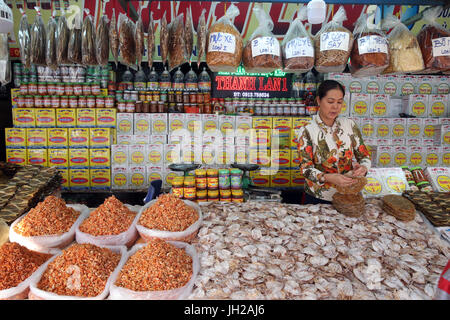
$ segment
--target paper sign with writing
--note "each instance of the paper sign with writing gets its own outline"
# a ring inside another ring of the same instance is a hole
[[[287,43],[285,47],[286,59],[288,59],[298,57],[314,57],[314,49],[312,45],[311,40],[307,37],[303,37],[301,38],[297,38],[293,39]]]
[[[227,33],[219,32],[215,32],[210,34],[209,39],[208,51],[210,52],[213,51],[229,53],[234,54],[235,50],[236,43],[236,39],[234,35]]]
[[[366,36],[359,39],[358,40],[358,46],[359,54],[376,53],[383,53],[387,54],[388,52],[388,46],[386,38],[380,36],[374,35],[370,35],[372,36]]]
[[[433,55],[433,56],[437,57],[438,56],[450,56],[450,37],[441,37],[443,38],[432,39]]]
[[[280,56],[280,47],[279,43],[277,39],[273,37],[259,37],[251,41],[252,51],[252,56],[255,57],[261,55],[267,54],[271,55]]]
[[[348,51],[349,43],[349,34],[345,32],[326,32],[321,34],[320,39],[320,51],[335,50],[341,50]]]

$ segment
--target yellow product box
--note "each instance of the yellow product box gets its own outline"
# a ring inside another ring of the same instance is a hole
[[[68,149],[48,149],[48,162],[50,167],[68,167],[69,165],[69,153]]]
[[[370,94],[362,93],[352,93],[351,96],[351,106],[350,115],[356,117],[365,117],[369,116],[370,112],[371,100],[371,96]]]
[[[178,130],[185,129],[186,129],[186,114],[182,113],[170,113],[169,116],[169,133],[171,133]]]
[[[390,95],[386,94],[372,94],[371,101],[370,116],[373,117],[383,117],[387,116],[389,108],[390,102]]]
[[[289,134],[291,130],[293,127],[293,123],[292,118],[286,117],[275,117],[273,118],[272,119],[272,128],[276,130],[280,134]]]
[[[252,183],[252,184],[259,187],[270,187],[271,179],[271,173],[270,169],[266,168],[261,168],[261,169],[249,172]]]
[[[392,161],[394,166],[399,167],[406,165],[407,165],[408,157],[408,147],[404,146],[393,146],[392,149]]]
[[[80,109],[76,109],[77,121],[77,126],[80,127],[95,127],[96,125],[96,109],[90,108],[78,108]]]
[[[427,117],[429,108],[428,109],[429,103],[429,95],[417,94],[411,94],[402,96],[402,112],[409,115],[417,117]]]
[[[163,162],[166,166],[167,165],[175,163],[181,163],[181,145],[177,144],[165,144],[163,148],[163,152],[164,156]]]
[[[252,129],[250,132],[250,148],[270,148],[271,144],[271,129]]]
[[[89,165],[92,169],[92,167],[96,168],[103,167],[110,167],[111,165],[111,153],[109,148],[96,148],[94,149],[89,149]]]
[[[112,189],[127,189],[129,185],[129,174],[128,167],[126,166],[113,166],[111,170],[111,177]]]
[[[450,166],[450,146],[443,146],[440,155],[440,165],[443,166]]]
[[[89,146],[92,148],[100,148],[109,147],[112,143],[112,135],[111,128],[89,128]]]
[[[130,180],[129,180],[131,189],[140,190],[145,189],[147,188],[147,184],[146,167],[144,166],[132,166],[128,168],[129,170]]]
[[[20,88],[12,88],[11,91],[11,103],[13,107],[17,107],[18,103],[17,98],[18,100],[18,96],[20,96]]]
[[[67,128],[49,128],[47,129],[48,137],[48,147],[51,148],[67,148],[69,139],[68,130]]]
[[[426,153],[425,162],[427,167],[434,167],[439,165],[439,158],[441,150],[441,148],[436,146],[427,146],[426,149]]]
[[[235,160],[237,164],[248,164],[249,158],[249,149],[245,146],[235,146]]]
[[[272,129],[272,117],[253,117],[252,127],[255,129]]]
[[[117,113],[116,117],[117,125],[117,134],[133,134],[134,126],[134,114],[132,113]]]
[[[300,164],[299,154],[297,149],[293,149],[291,150],[290,167],[293,168],[299,168]]]
[[[423,138],[428,139],[433,139],[435,135],[435,131],[436,125],[437,127],[439,123],[439,119],[437,118],[424,118],[423,121]]]
[[[224,136],[228,134],[229,136],[230,134],[234,135],[236,126],[236,118],[235,116],[225,115],[219,115],[219,127],[221,132]]]
[[[290,175],[291,173],[290,179],[291,183],[290,186],[293,187],[303,187],[305,183],[305,179],[303,175],[301,170],[290,170]]]
[[[271,151],[271,167],[290,168],[291,166],[291,150],[273,149]]]
[[[290,187],[290,180],[291,182],[290,174],[290,170],[275,170],[271,171],[272,175],[271,176],[270,187]]]
[[[292,129],[299,129],[304,126],[310,123],[312,119],[311,117],[296,117],[292,118]]]
[[[59,127],[75,127],[77,126],[76,115],[76,110],[78,109],[69,109],[71,108],[65,109],[56,109],[56,126]]]
[[[279,132],[278,130],[274,129],[271,132],[271,148],[274,149],[290,149],[291,147],[291,132]]]
[[[26,129],[27,143],[27,147],[30,148],[46,148],[48,144],[47,141],[48,141],[47,134],[47,128],[28,128]]]
[[[90,185],[91,189],[96,190],[106,190],[110,189],[111,185],[111,169],[109,168],[91,168],[90,170],[89,168]]]
[[[236,127],[236,131],[237,135],[243,135],[248,134],[249,131],[252,127],[252,116],[236,116],[236,121],[235,125]]]
[[[72,168],[85,168],[89,167],[89,149],[82,148],[72,149],[73,148],[69,149],[69,166]]]
[[[360,127],[360,131],[364,139],[367,138],[374,138],[376,135],[375,123],[375,119],[373,118],[363,117],[365,118],[361,118]],[[405,120],[407,119],[402,119]]]
[[[9,163],[20,165],[26,165],[27,163],[27,149],[21,149],[7,148],[6,151],[6,161]]]
[[[114,108],[97,108],[96,111],[96,125],[99,127],[116,127],[117,122],[116,119],[116,109]]]
[[[163,170],[162,166],[146,166],[146,172],[148,184],[149,184],[153,181],[158,180],[163,180]]]
[[[135,135],[140,134],[150,135],[151,133],[151,114],[149,113],[134,113],[134,118],[133,120],[134,126],[133,130]]]
[[[230,146],[232,147],[225,147],[218,150],[217,160],[217,164],[222,165],[230,165],[234,163],[235,157],[235,153],[234,146]]]
[[[48,156],[47,149],[27,149],[27,164],[30,165],[39,165],[47,167],[48,165]]]
[[[263,167],[270,167],[271,159],[271,151],[269,150],[251,149],[249,152],[249,163],[252,164],[257,164]]]
[[[114,144],[128,145],[133,144],[133,135],[129,134],[117,134],[117,138],[115,143]]]
[[[128,146],[129,154],[129,160],[128,162],[130,166],[138,166],[145,165],[146,161],[145,152],[146,154],[146,146],[144,145],[138,144],[135,144]]]
[[[13,123],[14,127],[36,127],[35,109],[29,108],[15,108],[12,110],[13,116]]]
[[[75,169],[70,168],[72,169],[69,169],[69,185],[70,189],[75,190],[88,190],[90,186],[90,176],[89,169],[85,168]]]
[[[429,95],[429,102],[428,117],[445,117],[448,112],[448,95],[436,94],[431,94],[433,95]]]
[[[68,129],[69,135],[69,147],[72,148],[88,148],[90,143],[90,141],[89,128],[70,128]]]
[[[26,135],[26,129],[24,128],[5,128],[5,137],[6,147],[9,148],[25,148],[27,144]]]
[[[209,131],[209,130],[213,131],[217,129],[219,129],[219,116],[215,114],[202,114],[202,122],[203,132]]]
[[[186,115],[185,113],[186,128],[191,134],[194,133],[202,132],[202,115],[200,114],[187,113]]]
[[[297,129],[291,131],[290,140],[290,148],[293,150],[298,148],[298,140],[297,138],[299,130]]]
[[[116,145],[112,145],[111,148],[111,157],[112,165],[115,166],[121,166],[125,167],[128,165],[129,161],[129,145],[122,145],[118,144]]]
[[[202,163],[206,165],[213,165],[217,163],[217,151],[215,147],[213,145],[209,144],[205,144],[202,148]]]
[[[167,135],[168,133],[168,114],[162,113],[155,113],[151,114],[151,121],[152,127],[151,129],[152,135]]]
[[[61,176],[61,185],[63,190],[67,190],[69,187],[69,169],[65,168],[62,168],[58,167],[58,170]]]
[[[145,150],[146,158],[146,162],[148,165],[155,166],[161,166],[163,163],[164,158],[163,160],[164,155],[163,151],[164,148],[162,144],[150,144],[146,145],[146,152]]]
[[[40,108],[35,110],[36,126],[39,127],[55,127],[56,125],[56,114],[55,109],[44,108]]]
[[[393,139],[406,137],[405,136],[406,134],[407,125],[406,118],[393,118],[391,119],[392,125],[392,137]]]

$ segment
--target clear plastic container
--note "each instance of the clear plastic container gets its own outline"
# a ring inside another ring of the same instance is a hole
[[[312,24],[319,24],[324,22],[326,15],[326,3],[322,0],[311,0],[308,4],[307,6],[308,22]]]

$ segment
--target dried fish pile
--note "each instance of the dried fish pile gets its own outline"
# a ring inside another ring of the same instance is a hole
[[[432,299],[440,275],[450,256],[450,248],[426,227],[418,214],[411,222],[401,222],[381,210],[381,200],[373,199],[367,201],[365,214],[358,218],[352,218],[340,214],[329,205],[297,205],[256,202],[251,201],[242,204],[212,203],[202,207],[204,221],[197,238],[193,243],[200,254],[201,268],[190,299],[384,299]]]

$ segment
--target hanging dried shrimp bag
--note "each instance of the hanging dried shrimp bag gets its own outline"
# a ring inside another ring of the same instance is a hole
[[[28,22],[28,18],[24,11],[20,9],[22,16],[19,25],[18,35],[18,39],[20,51],[21,61],[26,69],[30,69],[31,65],[31,59],[30,54],[31,46],[31,42],[30,27]]]
[[[151,12],[150,17],[147,39],[147,48],[148,62],[149,68],[151,68],[153,63],[153,58],[155,51],[155,33],[154,26],[153,15]]]
[[[85,9],[87,15],[84,20],[82,30],[82,64],[86,66],[97,65],[96,51],[95,28],[92,17],[89,13],[89,9]]]
[[[31,63],[37,65],[41,65],[46,66],[46,33],[45,26],[43,20],[41,16],[40,7],[34,7],[37,12],[31,31]]]
[[[68,58],[68,51],[70,36],[70,31],[68,27],[67,22],[64,11],[63,10],[61,16],[59,16],[57,26],[57,32],[56,57],[57,65],[70,64],[70,60]]]
[[[113,57],[117,68],[118,64],[119,48],[119,39],[117,27],[117,23],[115,15],[115,8],[113,8],[113,12],[110,24],[109,33],[109,40],[111,53]]]
[[[138,15],[139,17],[136,23],[135,33],[135,37],[136,41],[135,40],[136,52],[136,56],[138,68],[140,68],[142,62],[142,58],[144,54],[145,43],[145,39],[144,28],[142,19],[141,14],[141,10],[140,10]]]
[[[103,4],[103,12],[98,23],[96,31],[96,38],[95,36],[96,44],[96,58],[99,65],[105,66],[108,64],[109,56],[109,20],[106,14],[105,10],[105,6],[108,1],[104,1]]]
[[[168,27],[169,31],[169,69],[170,71],[178,67],[187,62],[188,62],[188,58],[186,50],[185,35],[185,30],[183,20],[183,14],[180,14],[170,23]]]
[[[200,17],[197,29],[197,64],[199,68],[201,62],[201,58],[202,59],[205,52],[206,46],[207,37],[206,22],[205,17],[206,9],[203,9]]]
[[[160,45],[161,55],[163,66],[167,61],[168,57],[169,45],[169,37],[168,26],[166,17],[166,13],[165,12],[161,21],[160,34]]]
[[[47,26],[47,35],[46,58],[46,62],[47,66],[51,68],[52,70],[56,70],[58,68],[57,59],[57,53],[56,49],[57,39],[57,24],[55,18],[54,20],[55,13],[54,11],[52,15],[49,19]]]
[[[206,62],[209,68],[214,72],[222,71],[235,72],[241,61],[243,48],[243,41],[240,33],[233,24],[234,18],[240,14],[239,9],[232,3],[223,17],[216,21],[209,29],[206,46]]]
[[[119,34],[119,49],[123,64],[127,65],[129,67],[136,68],[135,64],[136,62],[136,55],[135,48],[136,50],[135,31],[135,26],[133,22],[125,15],[121,13],[118,18]]]
[[[351,52],[354,40],[353,34],[347,29],[342,26],[343,21],[347,19],[344,7],[341,6],[336,13],[331,21],[324,25],[315,37],[314,43],[315,49],[315,68],[319,73],[339,72],[343,72],[347,64],[347,62]]]
[[[78,13],[74,20],[74,26],[72,30],[71,31],[70,39],[68,49],[68,59],[73,63],[77,64],[81,64],[82,62],[82,40],[81,19],[81,15]]]
[[[245,69],[248,72],[265,73],[269,73],[277,69],[282,68],[282,62],[280,45],[278,41],[272,33],[273,27],[274,25],[271,19],[261,6],[255,6],[253,10],[257,18],[259,25],[245,45],[242,58]]]
[[[193,41],[194,39],[192,25],[192,14],[191,7],[186,11],[185,32],[185,40],[186,52],[188,59],[189,61],[190,59],[192,54],[193,48]]]

